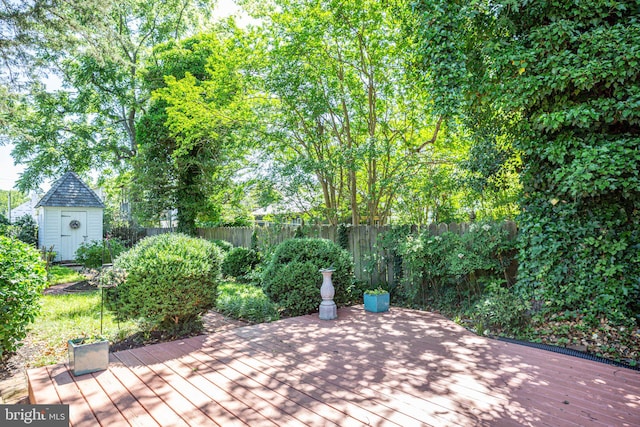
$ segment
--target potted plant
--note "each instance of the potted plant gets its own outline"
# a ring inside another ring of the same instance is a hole
[[[364,307],[366,311],[373,312],[383,312],[388,311],[390,298],[389,292],[380,287],[374,289],[366,290],[364,293]]]

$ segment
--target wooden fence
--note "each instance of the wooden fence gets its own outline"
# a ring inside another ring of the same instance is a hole
[[[372,287],[382,283],[395,284],[396,273],[394,269],[395,261],[393,255],[380,244],[380,236],[391,230],[393,226],[363,226],[345,226],[342,233],[348,236],[347,250],[352,254],[354,262],[354,271],[358,279],[368,282]],[[293,238],[297,231],[301,231],[305,237],[316,237],[328,239],[339,243],[341,230],[336,226],[321,225],[317,226],[273,225],[262,227],[232,227],[204,228],[198,229],[199,236],[209,240],[216,239],[228,241],[235,246],[250,248],[254,239],[261,250],[267,252],[286,239]],[[453,223],[449,224],[432,224],[428,226],[411,226],[412,232],[427,230],[434,235],[440,235],[446,232],[464,234],[468,232],[473,223]],[[516,223],[512,221],[504,221],[503,226],[514,238],[517,233]],[[162,229],[152,229],[152,235],[170,231]]]

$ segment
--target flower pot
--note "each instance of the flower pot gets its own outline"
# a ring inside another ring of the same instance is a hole
[[[388,292],[380,294],[372,294],[364,293],[364,307],[366,311],[373,312],[384,312],[388,311],[389,307],[390,297]]]
[[[86,339],[80,338],[78,339],[68,340],[69,363],[72,373],[76,376],[108,369],[109,360],[109,342],[104,340],[88,343],[84,343]]]

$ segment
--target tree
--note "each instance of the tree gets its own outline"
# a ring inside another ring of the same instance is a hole
[[[274,96],[267,132],[274,145],[273,158],[276,164],[296,164],[294,172],[313,173],[320,187],[328,221],[336,225],[346,213],[355,225],[365,218],[368,224],[388,222],[397,195],[409,177],[420,168],[422,158],[438,137],[443,120],[430,112],[431,102],[424,92],[410,80],[406,66],[412,47],[401,33],[399,20],[394,19],[390,6],[375,1],[323,2],[298,2],[283,0],[274,2],[274,7],[262,9],[267,58],[263,72],[265,76],[265,92]]]
[[[231,187],[230,179],[238,169],[234,163],[243,158],[251,144],[241,131],[252,122],[247,97],[249,93],[243,73],[249,51],[242,43],[245,36],[238,28],[220,26],[210,33],[197,35],[182,42],[163,45],[156,49],[156,63],[147,68],[148,81],[157,86],[153,90],[154,101],[149,110],[143,117],[139,128],[140,156],[136,163],[135,176],[140,202],[148,203],[152,210],[147,210],[148,215],[158,214],[163,209],[177,208],[179,230],[194,235],[197,219],[220,220],[222,200],[211,195],[230,194],[223,190]]]
[[[640,267],[637,249],[640,245],[638,229],[640,206],[640,112],[637,94],[640,90],[639,60],[640,26],[636,1],[541,2],[474,2],[467,6],[446,2],[422,1],[420,7],[422,23],[435,23],[423,40],[424,54],[437,67],[449,68],[455,64],[436,46],[443,45],[452,51],[451,58],[465,59],[470,52],[483,59],[481,67],[463,67],[463,74],[454,75],[449,82],[467,89],[476,84],[475,97],[481,105],[491,104],[513,120],[507,124],[515,146],[522,154],[523,213],[520,217],[520,261],[518,279],[519,290],[552,310],[578,310],[593,324],[602,316],[615,323],[627,324],[638,311]],[[483,48],[457,43],[489,27]],[[448,19],[443,23],[429,14],[446,5]]]
[[[47,5],[47,14],[30,14],[31,19],[25,27],[34,43],[31,47],[35,56],[32,65],[56,74],[61,78],[63,89],[49,92],[37,81],[15,110],[15,119],[9,135],[15,146],[14,159],[29,165],[17,185],[24,190],[35,188],[44,177],[56,177],[65,170],[74,169],[80,172],[91,167],[99,168],[107,164],[126,168],[129,160],[137,154],[136,129],[137,117],[147,103],[149,94],[144,90],[138,69],[148,58],[154,45],[183,36],[195,26],[200,18],[208,16],[210,2],[206,0],[114,0],[79,2],[64,1],[48,3],[34,0],[32,9]]]
[[[469,151],[460,165],[460,184],[467,189],[469,198],[477,200],[468,202],[469,207],[481,217],[499,218],[506,217],[512,218],[519,213],[517,202],[521,192],[519,177],[522,167],[521,154],[513,144],[518,132],[513,124],[520,119],[520,111],[501,108],[486,85],[486,78],[493,73],[493,58],[488,52],[489,47],[494,45],[503,30],[496,16],[493,3],[485,1],[432,1],[426,0],[413,3],[412,13],[403,15],[406,35],[415,39],[415,63],[416,77],[434,98],[434,111],[445,117],[459,138],[467,140],[470,146]]]
[[[0,190],[0,213],[6,217],[8,217],[9,197],[11,198],[11,205],[12,209],[27,201],[29,199],[28,195],[23,194],[23,193],[11,190],[10,191],[4,190]]]

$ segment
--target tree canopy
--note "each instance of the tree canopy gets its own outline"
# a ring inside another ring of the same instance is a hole
[[[35,188],[46,178],[55,178],[67,170],[74,170],[79,173],[108,166],[126,169],[129,160],[137,154],[136,120],[148,102],[149,94],[144,88],[140,75],[141,65],[147,62],[154,46],[160,43],[182,37],[197,28],[199,18],[208,16],[209,2],[205,0],[114,0],[78,2],[53,2],[34,0],[18,12],[23,19],[16,21],[16,33],[25,36],[14,41],[29,40],[30,44],[26,48],[31,58],[28,64],[34,71],[33,79],[27,81],[29,90],[23,92],[10,111],[14,117],[7,131],[15,147],[13,157],[27,166],[18,183],[19,188],[24,191]],[[42,82],[41,76],[34,75],[38,72],[56,75],[61,80],[61,89],[49,90]]]

